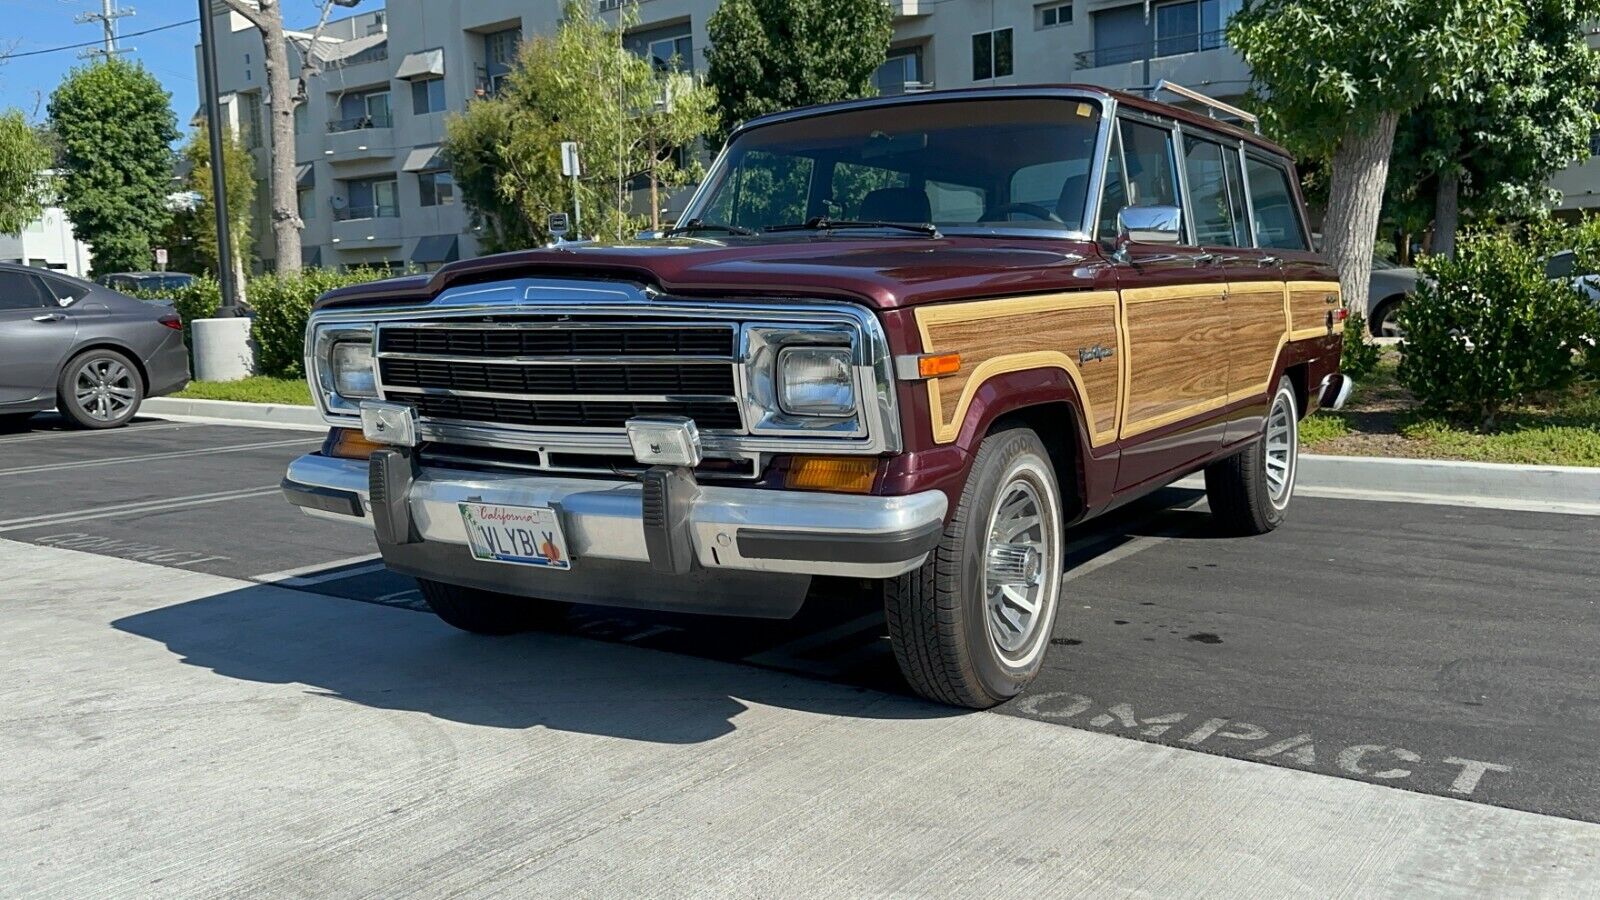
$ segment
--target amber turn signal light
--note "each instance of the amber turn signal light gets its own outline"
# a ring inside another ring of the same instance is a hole
[[[872,489],[879,461],[870,457],[822,457],[802,456],[794,458],[785,478],[785,486],[790,489],[827,491],[847,493],[868,493]]]
[[[340,458],[367,460],[375,450],[383,449],[383,446],[367,439],[360,430],[344,428],[336,428],[331,430],[327,444],[327,455]]]
[[[918,371],[920,376],[924,378],[932,378],[956,373],[960,367],[961,361],[959,353],[945,353],[922,355],[918,360]]]

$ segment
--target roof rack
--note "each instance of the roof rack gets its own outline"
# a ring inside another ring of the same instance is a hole
[[[1251,113],[1169,80],[1163,79],[1155,85],[1135,89],[1152,94],[1165,92],[1173,94],[1205,107],[1209,116],[1215,119],[1220,114],[1237,119],[1251,127],[1255,133],[1260,134],[1261,130],[1259,118]]]

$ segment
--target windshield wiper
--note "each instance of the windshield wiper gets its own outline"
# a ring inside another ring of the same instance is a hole
[[[661,232],[663,237],[692,233],[700,231],[719,231],[738,236],[752,236],[758,234],[754,230],[740,226],[713,222],[707,222],[699,218],[695,218]]]
[[[801,223],[767,226],[764,230],[768,232],[778,232],[807,230],[826,231],[841,229],[872,228],[894,229],[913,232],[931,237],[941,237],[937,227],[930,223],[915,223],[832,219],[819,215]]]

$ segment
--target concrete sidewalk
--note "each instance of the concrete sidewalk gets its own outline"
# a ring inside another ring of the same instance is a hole
[[[964,714],[901,698],[744,667],[552,634],[487,641],[453,632],[429,616],[173,569],[0,541],[0,798],[0,893],[28,896],[492,894],[568,896],[1039,895],[1589,895],[1600,891],[1600,827],[1190,752],[998,715]]]

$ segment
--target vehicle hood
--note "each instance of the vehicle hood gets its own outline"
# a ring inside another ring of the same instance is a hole
[[[1093,244],[1053,240],[950,237],[894,239],[827,236],[755,242],[672,240],[613,245],[579,243],[494,255],[453,263],[430,275],[392,279],[335,290],[318,301],[318,309],[427,302],[451,287],[521,277],[595,278],[644,284],[669,295],[712,298],[791,297],[851,299],[883,310],[945,300],[1071,289],[1088,284],[1105,264]]]

